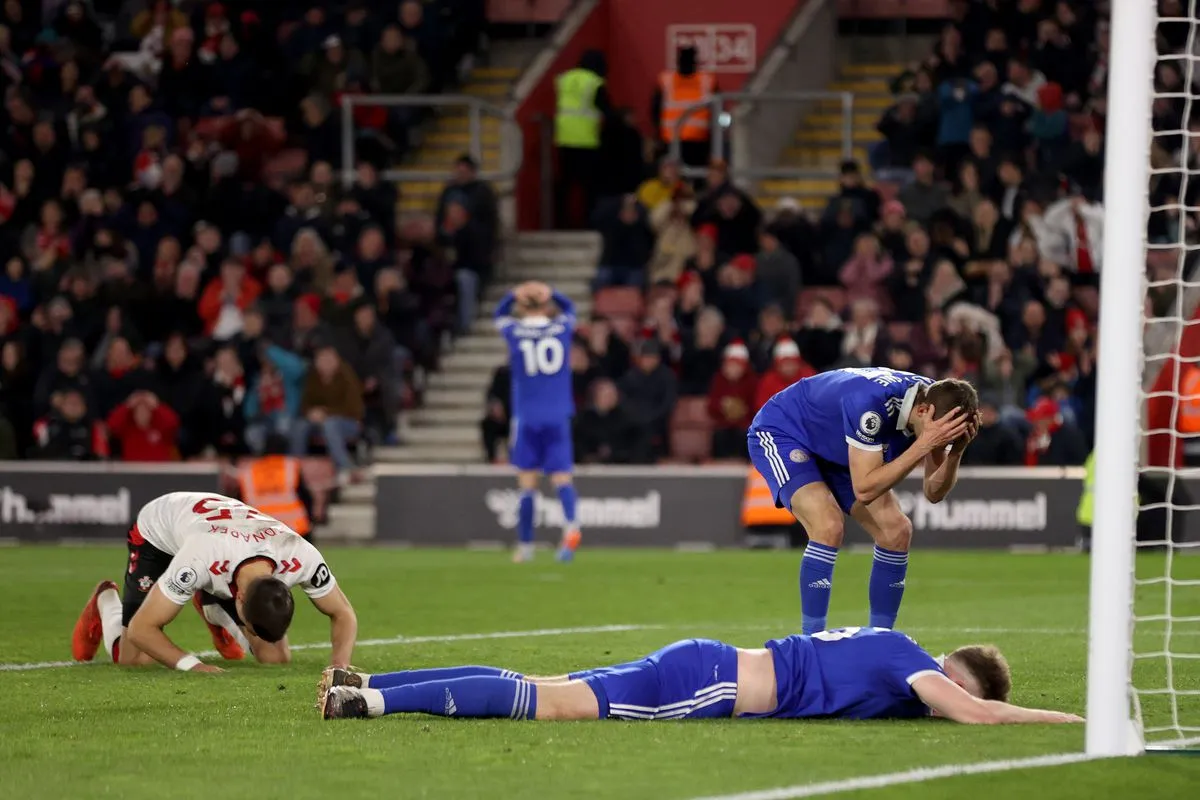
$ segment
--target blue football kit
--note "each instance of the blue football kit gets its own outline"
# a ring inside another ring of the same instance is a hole
[[[848,514],[857,500],[849,467],[850,448],[879,452],[887,463],[902,455],[916,440],[908,427],[921,388],[933,384],[932,379],[913,373],[879,367],[839,369],[804,378],[773,396],[756,415],[747,434],[752,463],[771,489],[777,507],[788,509],[797,490],[812,483],[824,483],[843,512]],[[800,587],[804,633],[811,634],[825,629],[838,547],[810,541],[801,560]],[[872,627],[894,628],[905,585],[909,553],[876,546],[869,590]]]
[[[543,317],[518,319],[511,316],[515,299],[511,291],[496,308],[496,323],[508,346],[512,378],[512,405],[510,462],[520,470],[539,470],[549,473],[570,471],[573,466],[571,423],[575,412],[569,355],[575,323],[574,304],[564,295],[555,291],[553,298],[561,313],[552,319]]]
[[[820,718],[856,719],[919,718],[931,714],[911,686],[922,675],[945,674],[940,663],[902,632],[872,628],[846,628],[812,635],[793,635],[767,642],[775,667],[777,705],[771,712],[743,716],[797,719]],[[709,639],[687,639],[632,662],[569,674],[571,679],[585,681],[597,697],[600,719],[651,720],[732,718],[738,687],[737,647]],[[383,713],[419,712],[446,716],[536,719],[537,687],[518,673],[494,667],[466,666],[369,675],[364,686],[382,692]]]

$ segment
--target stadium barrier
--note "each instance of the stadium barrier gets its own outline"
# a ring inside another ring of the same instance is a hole
[[[0,541],[27,543],[47,543],[77,541],[124,541],[142,505],[162,494],[173,491],[220,491],[220,472],[217,464],[100,464],[69,462],[0,462]]]
[[[588,545],[671,547],[738,547],[746,543],[747,532],[739,525],[746,471],[738,466],[691,467],[687,466],[596,467],[578,469],[579,517]],[[979,468],[963,468],[953,494],[941,504],[931,504],[922,496],[920,478],[909,478],[898,490],[900,502],[913,521],[919,547],[948,548],[1073,548],[1079,530],[1074,517],[1084,474],[1079,468]],[[377,467],[376,538],[382,542],[448,546],[510,543],[517,516],[518,495],[512,470],[499,466],[381,465]],[[561,528],[561,509],[552,488],[545,484],[537,499],[536,526],[551,540]],[[851,522],[846,536],[849,544],[868,544],[868,535]]]

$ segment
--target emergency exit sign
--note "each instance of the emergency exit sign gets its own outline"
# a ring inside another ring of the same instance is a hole
[[[751,24],[673,24],[666,28],[666,63],[668,69],[674,69],[678,48],[692,46],[697,52],[699,69],[717,73],[752,73],[756,68],[756,27]]]

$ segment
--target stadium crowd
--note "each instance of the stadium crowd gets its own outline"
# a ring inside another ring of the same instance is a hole
[[[1109,24],[1105,3],[1041,0],[1011,2],[952,2],[954,14],[925,58],[892,79],[893,103],[877,121],[882,139],[870,149],[869,166],[849,160],[841,165],[837,192],[818,214],[809,214],[795,198],[782,198],[770,214],[730,178],[725,163],[712,163],[706,179],[692,185],[669,158],[659,160],[652,176],[596,203],[591,220],[604,239],[591,319],[582,323],[571,358],[578,406],[577,447],[581,462],[620,463],[746,459],[745,428],[769,396],[802,377],[832,368],[879,366],[971,380],[981,392],[983,427],[964,462],[989,465],[1079,465],[1091,450],[1095,409],[1096,322],[1103,233],[1102,183]],[[1183,120],[1185,92],[1155,103],[1155,159],[1169,163],[1200,120]],[[488,458],[498,458],[507,428],[506,373],[500,370],[489,393],[483,432]],[[1150,221],[1155,242],[1177,242],[1181,224],[1192,232],[1197,220],[1161,212]],[[1179,53],[1187,44],[1187,25],[1160,28],[1159,51]],[[1163,60],[1156,71],[1160,90],[1179,89],[1183,74],[1177,62]],[[1173,197],[1180,188],[1166,176],[1154,185],[1156,196]],[[626,138],[626,122],[605,117],[618,130],[609,140]],[[601,174],[628,175],[626,166],[608,162]],[[638,148],[601,148],[610,161]],[[1164,0],[1166,16],[1180,12],[1178,0]],[[1175,255],[1150,269],[1174,271]]]
[[[144,0],[7,0],[0,9],[0,79],[5,105],[0,154],[0,458],[167,460],[257,454],[275,434],[296,454],[323,447],[342,473],[351,473],[363,444],[390,440],[424,370],[436,367],[441,340],[456,324],[455,253],[488,251],[495,229],[471,160],[461,159],[440,203],[437,225],[396,227],[396,188],[380,180],[380,168],[402,156],[419,117],[360,107],[353,186],[342,189],[340,134],[333,113],[345,93],[434,91],[452,85],[479,38],[483,3],[443,0],[351,0],[337,4]]]

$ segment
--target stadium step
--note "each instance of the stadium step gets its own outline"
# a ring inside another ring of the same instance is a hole
[[[425,409],[472,408],[477,414],[482,415],[484,399],[484,391],[478,391],[474,389],[429,387],[424,394]],[[497,364],[502,363],[503,357],[498,359]]]
[[[405,436],[405,445],[412,446],[427,444],[437,445],[442,444],[474,445],[478,451],[482,448],[480,432],[478,426],[446,425],[434,427],[412,427],[407,430]]]
[[[328,508],[328,518],[326,524],[317,528],[316,535],[317,541],[361,541],[373,539],[375,532],[375,509],[373,504],[336,503]]]
[[[601,247],[541,246],[531,247],[527,245],[516,245],[510,254],[511,263],[518,266],[540,266],[544,265],[553,266],[568,264],[586,264],[594,268],[601,253]]]
[[[502,272],[503,279],[510,284],[514,284],[534,280],[550,283],[563,282],[588,282],[594,277],[596,261],[592,260],[583,264],[543,265],[522,265],[505,268]]]
[[[836,193],[838,184],[836,178],[824,179],[772,180],[761,181],[761,188],[763,192],[771,194],[788,195],[807,195],[816,194],[826,196]]]
[[[818,166],[836,168],[843,159],[843,149],[839,146],[794,146],[785,151],[782,163],[791,166]],[[852,147],[850,157],[864,164],[868,157],[868,150],[864,147]]]
[[[485,353],[495,356],[502,357],[506,355],[505,344],[499,336],[491,335],[471,335],[461,338],[454,346],[454,353]]]
[[[431,374],[428,379],[429,389],[467,389],[476,391],[479,398],[478,402],[482,403],[482,396],[491,379],[490,373],[481,369],[472,369],[468,371],[444,370]]]
[[[841,146],[843,133],[839,123],[832,127],[821,129],[802,129],[797,132],[794,142],[795,146]],[[884,137],[875,130],[873,121],[870,128],[856,128],[851,131],[851,140],[852,146],[864,147],[879,141]]]
[[[497,358],[498,354],[486,352],[468,352],[457,350],[442,358],[441,371],[448,375],[460,372],[465,373],[470,372],[473,376],[476,372],[483,374],[490,381],[491,373],[498,364]],[[504,359],[504,354],[500,353],[500,360]]]
[[[820,112],[807,115],[804,119],[804,124],[810,128],[835,128],[840,130],[844,122],[842,112]],[[879,120],[881,111],[874,111],[857,112],[852,113],[853,125],[855,129],[873,129]]]
[[[840,69],[841,75],[847,79],[857,79],[872,78],[889,80],[903,73],[908,67],[903,63],[863,63],[861,64],[847,64]]]
[[[853,97],[852,110],[857,111],[872,110],[876,115],[894,104],[894,98],[890,95],[857,95]],[[842,106],[842,100],[835,98],[828,98],[817,101],[815,105],[818,110],[825,113],[840,113]]]
[[[476,425],[473,429],[476,435],[475,441],[469,444],[446,442],[441,442],[414,444],[392,448],[380,448],[377,452],[377,461],[387,463],[432,464],[460,464],[481,463],[483,459],[482,443],[478,435],[478,429]]]
[[[412,414],[412,428],[455,426],[467,426],[478,429],[478,423],[483,418],[482,398],[476,398],[477,402],[470,406],[450,407],[428,407],[415,410]]]
[[[857,95],[863,94],[868,95],[890,94],[890,81],[881,78],[871,79],[836,80],[827,85],[827,90],[835,92],[851,92]]]

